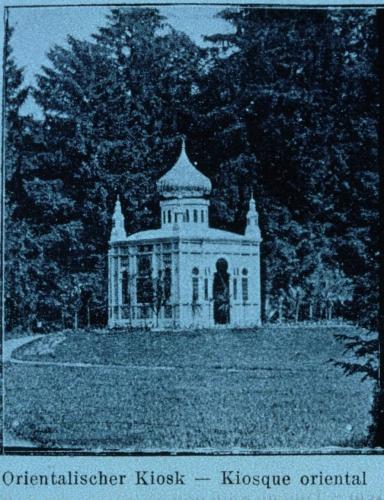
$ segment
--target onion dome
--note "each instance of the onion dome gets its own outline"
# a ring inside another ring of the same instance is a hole
[[[210,193],[212,188],[210,180],[192,165],[185,151],[185,143],[183,139],[181,154],[175,165],[164,175],[157,181],[157,188],[159,192],[163,197],[168,198],[201,197]]]

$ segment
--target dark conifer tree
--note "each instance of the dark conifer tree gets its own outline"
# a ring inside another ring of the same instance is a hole
[[[374,10],[341,10],[323,11],[262,10],[239,7],[225,10],[220,15],[233,25],[232,33],[215,35],[208,39],[217,46],[212,52],[212,70],[207,77],[205,91],[200,96],[196,122],[204,124],[209,159],[214,176],[215,196],[213,203],[213,216],[216,223],[239,230],[243,229],[247,199],[252,188],[257,198],[264,239],[263,247],[266,294],[273,294],[275,304],[288,296],[293,287],[305,288],[307,295],[303,309],[307,318],[312,305],[315,276],[311,277],[320,264],[329,280],[335,268],[346,285],[336,302],[336,312],[374,328],[378,295],[377,225],[378,207],[377,134],[375,128],[378,110],[378,79],[375,65],[377,46]],[[318,307],[315,316],[325,316],[326,305]]]
[[[29,90],[24,84],[23,69],[18,67],[14,60],[11,47],[13,30],[6,17],[4,43],[4,99],[5,149],[4,153],[5,205],[4,229],[5,249],[5,267],[4,271],[5,279],[5,323],[8,331],[18,326],[32,324],[35,312],[36,300],[36,290],[35,283],[30,282],[31,275],[37,271],[40,253],[38,246],[35,241],[33,229],[23,219],[25,193],[22,179],[28,160],[27,150],[28,132],[32,123],[31,118],[21,116],[20,111],[28,96]]]
[[[107,293],[106,258],[115,197],[119,192],[126,218],[128,233],[158,224],[155,181],[176,159],[180,146],[180,134],[185,132],[188,126],[188,111],[193,95],[193,85],[202,70],[203,51],[195,46],[187,36],[172,29],[155,9],[120,8],[111,10],[106,27],[101,28],[90,43],[68,37],[68,48],[54,46],[48,54],[50,65],[44,68],[32,95],[43,111],[41,148],[36,155],[34,176],[26,182],[30,221],[38,226],[47,259],[59,266],[62,277],[56,284],[53,294],[62,305],[59,317],[78,315],[78,310],[85,311],[84,300],[90,302],[94,321],[105,322]],[[69,277],[79,291],[80,300],[68,298]],[[80,316],[80,323],[86,320]]]

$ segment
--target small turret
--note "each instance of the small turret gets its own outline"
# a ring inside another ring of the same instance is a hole
[[[110,241],[118,241],[123,240],[128,236],[126,236],[124,216],[123,216],[121,208],[121,204],[118,195],[116,202],[112,222],[112,228]]]
[[[261,240],[261,236],[259,227],[258,218],[258,214],[256,208],[256,204],[252,193],[252,195],[249,204],[249,209],[247,215],[247,223],[245,231],[246,236],[259,241]]]

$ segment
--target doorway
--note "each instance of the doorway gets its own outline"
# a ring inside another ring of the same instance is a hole
[[[215,324],[229,324],[230,320],[230,307],[229,284],[228,264],[226,260],[220,257],[216,263],[216,271],[214,275],[213,286],[213,306],[214,320]]]

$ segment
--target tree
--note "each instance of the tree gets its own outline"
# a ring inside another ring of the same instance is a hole
[[[351,279],[347,277],[339,267],[335,266],[329,267],[320,262],[315,269],[306,279],[306,284],[307,296],[312,307],[317,307],[320,317],[328,320],[332,320],[334,310],[336,306],[344,306],[345,303],[352,300],[353,294],[353,283]]]
[[[6,17],[5,26],[4,53],[4,77],[5,124],[6,142],[5,156],[6,166],[6,177],[8,185],[11,186],[15,182],[16,172],[20,166],[22,149],[24,148],[23,119],[20,115],[20,110],[28,97],[29,89],[24,83],[23,69],[17,67],[13,57],[11,45],[12,36],[14,29],[10,27],[8,17]],[[11,210],[10,202],[6,204],[8,210]]]
[[[304,296],[304,291],[302,287],[297,285],[298,286],[289,285],[288,292],[285,292],[285,297],[288,304],[288,317],[294,316],[295,323],[299,321],[300,313],[301,308]]]
[[[341,268],[347,279],[353,280],[354,291],[350,307],[343,310],[344,316],[374,328],[378,325],[375,312],[378,296],[378,192],[377,149],[378,78],[375,64],[377,49],[377,36],[374,10],[353,10],[309,11],[265,10],[237,7],[223,10],[221,16],[233,26],[233,33],[214,35],[208,39],[217,46],[211,52],[213,70],[208,74],[198,107],[204,114],[204,122],[198,114],[196,120],[204,123],[208,155],[216,186],[213,216],[215,223],[241,231],[248,198],[252,187],[256,195],[263,234],[264,274],[266,283],[264,293],[277,302],[277,289],[289,295],[290,287],[304,287],[304,281],[316,265],[317,254],[326,249],[325,261],[329,269]],[[304,256],[300,247],[312,234],[321,246],[311,248]],[[327,313],[331,314],[332,301],[328,300]],[[325,229],[321,238],[316,227]]]
[[[43,258],[57,268],[59,276],[54,279],[51,294],[57,298],[57,317],[62,318],[62,308],[66,309],[68,302],[63,291],[70,277],[82,276],[81,282],[94,283],[98,311],[104,310],[104,314],[92,315],[99,322],[106,322],[106,255],[115,195],[120,192],[129,232],[152,226],[156,223],[157,198],[154,187],[155,181],[175,160],[179,146],[179,134],[188,127],[188,109],[193,99],[192,88],[202,69],[203,51],[195,46],[187,36],[172,29],[155,9],[120,8],[111,10],[107,25],[98,31],[90,43],[68,36],[68,48],[56,46],[47,53],[51,65],[42,68],[33,96],[42,111],[43,119],[33,130],[33,160],[23,175],[24,204],[30,208],[22,216],[44,248]],[[79,322],[86,323],[88,295],[84,290],[80,295]]]
[[[35,268],[41,261],[41,253],[35,241],[33,232],[20,217],[20,208],[23,204],[23,187],[21,181],[21,177],[26,161],[27,126],[31,121],[30,117],[20,117],[20,110],[28,96],[29,89],[24,84],[23,70],[16,65],[11,48],[13,29],[9,24],[8,16],[5,22],[4,55],[4,123],[5,145],[4,151],[5,197],[4,229],[5,241],[5,267],[4,271],[5,279],[5,323],[7,329],[12,329],[23,323],[32,325],[34,318],[36,306],[36,290],[30,280],[34,273],[38,272]]]

